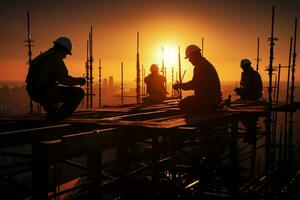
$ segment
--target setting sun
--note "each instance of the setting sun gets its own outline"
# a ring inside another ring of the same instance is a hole
[[[178,65],[178,52],[175,47],[169,46],[164,46],[163,48],[164,52],[163,50],[163,55],[165,67],[170,68],[175,66]]]

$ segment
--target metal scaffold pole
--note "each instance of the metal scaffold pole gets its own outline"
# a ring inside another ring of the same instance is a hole
[[[30,66],[32,59],[32,46],[35,46],[31,44],[35,41],[31,40],[30,23],[30,14],[28,10],[27,12],[27,40],[24,41],[27,43],[25,46],[28,47],[28,65]],[[31,98],[30,99],[30,112],[32,115],[33,111],[33,102]]]
[[[137,74],[136,81],[136,103],[140,103],[141,98],[140,83],[140,68],[139,53],[139,32],[137,32],[137,51],[136,70]]]
[[[89,73],[90,77],[90,89],[89,87],[90,91],[89,93],[90,95],[90,108],[93,108],[93,30],[91,25],[91,27],[89,37],[90,47],[89,45],[90,49],[90,54],[89,54],[90,56],[89,61],[90,65],[89,63],[90,75]]]
[[[124,75],[123,72],[124,74],[123,67],[123,62],[121,62],[121,105],[125,104],[124,103]]]
[[[90,83],[89,79],[90,81],[89,74],[89,40],[87,40],[87,47],[86,51],[87,49],[86,54],[87,52],[86,57],[87,55],[86,62],[86,108],[89,108],[89,101],[90,103],[89,99],[90,95],[89,96],[90,92],[89,94],[90,89],[89,88]]]
[[[182,82],[181,67],[181,61],[180,50],[180,46],[178,46],[178,71],[179,81],[180,85]],[[181,89],[177,90],[179,91],[179,98],[181,101],[182,97],[182,93]]]
[[[142,63],[142,69],[141,67],[142,71],[142,77],[141,84],[142,90],[141,95],[143,99],[145,93],[144,88],[144,80],[145,76],[144,71],[144,66]]]
[[[257,41],[257,53],[256,62],[257,60],[256,65],[256,71],[259,71],[259,62],[261,61],[260,56],[260,39],[258,36]]]
[[[171,77],[172,75],[172,81],[171,85],[173,86],[174,82],[174,67],[172,67],[172,72]],[[172,91],[171,96],[174,97],[174,89],[172,89]]]
[[[202,45],[201,49],[202,53],[201,51],[203,57],[204,55],[204,38],[202,36],[202,40],[201,47]]]
[[[297,27],[297,18],[295,18],[295,23],[294,36],[293,55],[292,66],[291,73],[292,71],[291,78],[291,85],[290,102],[291,106],[294,106],[295,100],[295,94],[294,96],[295,90],[295,75],[296,57],[296,51]],[[288,136],[289,158],[291,161],[293,158],[293,146],[292,142],[293,138],[293,112],[290,112],[289,121],[289,136]]]
[[[288,107],[290,94],[289,92],[290,88],[290,80],[291,64],[291,60],[293,44],[293,37],[291,37],[290,40],[289,58],[288,65],[287,83],[286,89],[286,93],[285,104],[286,108]],[[284,122],[284,147],[285,145],[284,152],[284,158],[286,158],[286,150],[288,133],[288,129],[287,125],[288,121],[288,112],[286,109],[285,113]]]
[[[270,160],[271,154],[270,156],[271,150],[270,152],[271,140],[271,125],[272,121],[271,117],[272,105],[272,82],[273,70],[274,50],[275,42],[276,38],[274,36],[274,20],[275,6],[273,6],[272,9],[272,18],[271,33],[271,37],[269,38],[270,44],[270,51],[269,64],[268,73],[269,77],[268,96],[268,112],[266,121],[266,125],[265,148],[265,172],[266,174],[269,172],[270,168]]]
[[[98,90],[98,99],[99,97],[98,102],[98,108],[102,108],[102,72],[101,59],[99,59],[99,75]]]

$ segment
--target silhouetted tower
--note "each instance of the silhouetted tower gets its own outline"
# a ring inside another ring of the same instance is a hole
[[[93,94],[94,96],[93,91],[93,30],[91,25],[91,29],[89,34],[90,50],[89,57],[90,55],[89,61],[90,75],[89,73],[90,77],[90,93],[89,91],[90,95],[90,108],[94,107],[93,106]]]
[[[125,104],[124,103],[124,89],[123,74],[123,62],[121,62],[121,105]]]
[[[102,108],[102,72],[101,59],[99,59],[99,80],[98,85],[99,83],[98,88],[98,108]]]
[[[112,90],[114,86],[113,80],[113,76],[109,76],[108,85],[109,89]]]
[[[106,90],[108,89],[108,82],[107,78],[104,78],[103,81],[103,89]]]
[[[25,46],[28,47],[28,65],[30,66],[32,59],[32,46],[35,46],[32,43],[35,41],[31,40],[30,23],[30,15],[28,10],[27,12],[27,40],[25,40],[26,44]],[[30,112],[32,115],[33,111],[33,102],[31,98],[30,99]]]
[[[136,103],[140,103],[141,96],[140,92],[141,94],[140,87],[140,68],[139,53],[139,32],[137,32],[137,53],[136,68],[137,75],[136,80]]]

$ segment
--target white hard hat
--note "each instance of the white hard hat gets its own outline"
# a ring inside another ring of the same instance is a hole
[[[72,55],[72,43],[70,39],[66,37],[60,37],[58,38],[52,43],[57,44],[58,44],[64,47],[68,50],[68,54]]]
[[[250,66],[251,64],[250,60],[248,59],[242,59],[240,64],[242,68],[243,67],[246,66]]]
[[[193,53],[198,51],[201,52],[201,50],[198,46],[194,45],[190,45],[186,48],[185,55],[185,59],[189,58],[189,56]]]

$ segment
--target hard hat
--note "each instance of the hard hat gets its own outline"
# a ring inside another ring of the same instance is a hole
[[[193,53],[198,51],[201,52],[201,50],[198,46],[194,45],[190,45],[186,48],[185,55],[185,59],[189,58],[189,56]]]
[[[58,44],[64,47],[68,50],[68,54],[72,55],[71,50],[72,52],[72,43],[70,39],[66,37],[60,37],[58,38],[52,43],[57,44]]]
[[[153,73],[157,73],[159,70],[157,65],[156,64],[152,64],[150,68],[150,71]]]
[[[246,66],[250,66],[251,64],[250,60],[248,59],[242,59],[240,64],[242,68],[243,67]]]

